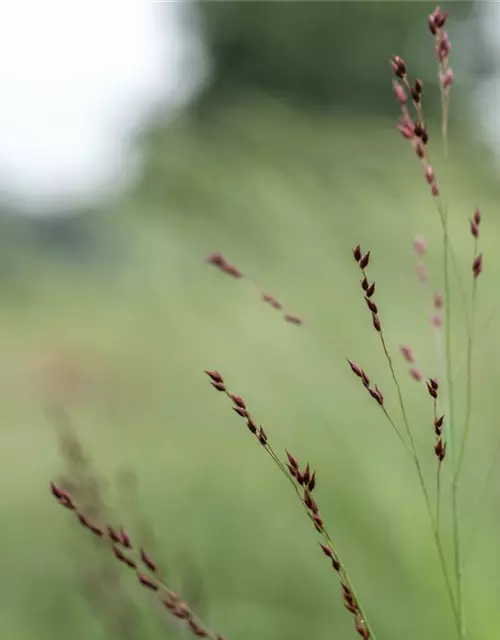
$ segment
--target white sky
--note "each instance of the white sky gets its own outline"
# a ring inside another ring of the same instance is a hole
[[[188,98],[203,73],[199,45],[182,20],[189,8],[182,2],[150,2],[139,0],[0,0],[0,193],[38,213],[46,213],[68,206],[95,202],[108,192],[119,188],[134,175],[139,160],[130,150],[134,130],[147,116],[149,110],[162,102],[173,106]],[[485,136],[500,157],[500,76],[482,87],[478,106],[485,128]],[[500,2],[484,3],[486,39],[496,44],[495,54],[500,66]]]
[[[195,81],[189,67],[193,67],[194,41],[185,31],[181,22],[182,3],[149,3],[141,0],[0,0],[0,190],[14,200],[42,212],[48,208],[102,197],[103,191],[119,187],[133,171],[134,160],[128,150],[132,131],[151,108],[164,101],[171,105],[187,97]]]

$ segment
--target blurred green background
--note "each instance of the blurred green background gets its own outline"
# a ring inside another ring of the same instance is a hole
[[[427,375],[441,375],[430,321],[432,298],[414,276],[413,236],[425,235],[431,290],[442,289],[440,224],[417,160],[395,129],[399,109],[391,94],[389,56],[399,52],[424,81],[433,160],[450,204],[451,231],[465,289],[469,296],[472,245],[467,222],[477,204],[483,212],[485,269],[480,281],[472,434],[460,494],[462,532],[466,542],[480,514],[480,534],[466,552],[465,591],[470,639],[497,639],[500,572],[498,489],[484,493],[484,480],[498,436],[498,358],[500,349],[497,286],[500,264],[497,252],[499,184],[489,153],[477,143],[467,81],[487,72],[488,66],[468,40],[475,32],[475,4],[451,5],[450,35],[464,78],[452,96],[451,158],[445,169],[441,152],[432,43],[425,26],[429,3],[230,3],[192,5],[212,63],[211,77],[191,105],[173,119],[157,116],[136,141],[147,157],[140,179],[125,193],[96,209],[49,220],[20,218],[7,210],[0,222],[2,305],[0,328],[1,367],[1,538],[0,637],[18,640],[182,637],[182,632],[124,570],[109,578],[110,554],[94,548],[88,534],[49,497],[48,481],[76,471],[61,455],[57,434],[41,409],[50,401],[60,401],[67,409],[114,520],[129,527],[132,538],[143,544],[145,518],[173,587],[194,601],[210,624],[231,640],[355,638],[351,618],[343,608],[337,580],[318,548],[317,537],[284,479],[233,413],[226,399],[211,389],[202,369],[220,369],[231,391],[242,395],[278,452],[287,448],[318,471],[317,500],[379,639],[455,638],[451,615],[425,509],[413,467],[381,413],[348,369],[346,356],[361,364],[383,391],[390,412],[400,421],[396,396],[361,293],[351,250],[356,243],[372,251],[371,277],[375,278],[382,322],[406,399],[432,497],[436,488],[431,404],[424,388],[411,381],[397,351],[401,344],[412,344]],[[453,289],[457,416],[462,416],[466,341],[457,284]],[[245,273],[241,281],[225,276],[203,261],[211,251],[220,251]],[[277,295],[287,310],[306,319],[302,327],[286,324],[279,313],[260,302],[261,290]],[[96,581],[98,609],[80,592],[85,579]],[[124,470],[138,478],[136,503],[128,501]],[[469,20],[467,58],[453,29]],[[451,550],[449,511],[443,507],[444,548]]]

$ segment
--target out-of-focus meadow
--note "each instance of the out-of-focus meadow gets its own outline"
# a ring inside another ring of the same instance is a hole
[[[435,471],[431,402],[424,388],[410,379],[397,349],[410,342],[426,374],[441,376],[430,318],[432,297],[414,274],[413,236],[423,234],[428,240],[428,264],[432,289],[442,289],[440,223],[417,160],[395,129],[399,109],[391,94],[389,55],[404,54],[412,72],[423,77],[429,106],[432,156],[449,202],[452,238],[468,296],[472,244],[467,222],[477,204],[484,215],[482,242],[485,266],[480,282],[472,431],[461,496],[462,533],[466,541],[480,515],[480,533],[466,554],[465,587],[470,638],[497,639],[500,553],[497,479],[485,495],[483,484],[498,436],[499,270],[498,178],[489,152],[477,143],[468,83],[459,83],[452,98],[451,159],[443,170],[431,39],[426,29],[427,3],[272,3],[207,3],[198,7],[198,24],[212,59],[212,74],[191,104],[171,118],[154,117],[136,142],[145,157],[140,176],[125,191],[86,211],[51,219],[14,215],[6,206],[1,225],[0,403],[2,488],[0,492],[1,535],[0,637],[14,640],[139,638],[154,640],[182,633],[125,568],[110,578],[112,555],[95,550],[90,535],[49,495],[48,482],[72,471],[60,453],[58,435],[43,409],[54,400],[64,405],[100,485],[114,522],[125,524],[139,544],[144,533],[138,520],[146,519],[172,587],[194,602],[211,625],[231,640],[355,638],[351,618],[342,606],[337,579],[318,549],[317,537],[286,482],[221,395],[212,390],[202,370],[221,370],[231,391],[242,395],[278,452],[287,448],[317,470],[317,500],[379,638],[454,638],[452,619],[425,509],[413,466],[378,409],[350,372],[345,357],[360,363],[383,390],[389,410],[399,417],[396,395],[362,296],[351,250],[356,243],[372,251],[371,276],[375,278],[381,318],[409,409],[431,494],[434,499]],[[466,340],[457,286],[453,287],[454,337],[457,388],[463,390]],[[220,251],[245,274],[240,281],[223,274],[204,262],[212,251]],[[276,296],[289,312],[305,318],[303,327],[285,323],[280,313],[260,302],[261,289]],[[453,28],[475,18],[469,3],[449,6],[457,22],[449,24],[457,59],[461,43]],[[106,610],[102,615],[81,592],[84,581]],[[139,512],[129,499],[133,474],[138,477]],[[450,538],[448,509],[442,515],[446,549]],[[463,416],[463,392],[458,392],[458,415]]]

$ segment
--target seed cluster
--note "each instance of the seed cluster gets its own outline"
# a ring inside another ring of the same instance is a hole
[[[437,378],[429,378],[426,383],[427,388],[429,395],[433,398],[434,420],[434,430],[436,439],[435,442],[434,451],[439,463],[442,463],[446,454],[446,444],[443,439],[442,428],[444,420],[444,416],[442,415],[438,418],[437,411],[437,401],[439,393],[439,384]]]
[[[222,272],[238,279],[243,278],[243,273],[226,259],[221,253],[217,252],[208,256],[206,260]],[[262,293],[261,296],[262,301],[272,307],[273,309],[281,311],[283,310],[283,304],[270,294],[266,293]],[[304,320],[297,315],[286,312],[283,314],[283,318],[288,324],[300,325],[304,324]],[[248,277],[245,280],[250,281]]]
[[[417,78],[412,85],[409,81],[406,62],[400,56],[394,55],[391,59],[391,64],[394,75],[393,86],[394,93],[402,112],[397,128],[405,139],[411,141],[415,153],[421,162],[424,172],[424,176],[434,198],[439,198],[439,189],[434,170],[430,163],[426,149],[429,139],[428,131],[423,119],[422,103],[423,87],[422,81]],[[440,81],[443,92],[444,116],[446,121],[450,87],[453,82],[453,71],[448,65],[448,57],[451,50],[451,45],[447,33],[443,30],[447,17],[447,13],[442,12],[438,6],[429,17],[428,23],[430,31],[435,38],[435,48],[440,66]],[[408,100],[408,92],[416,112],[416,120],[411,118],[407,104]]]
[[[414,352],[412,348],[406,345],[400,346],[400,351],[404,359],[410,366],[408,370],[409,374],[415,381],[420,382],[423,380],[423,375],[420,369],[417,364]]]
[[[353,256],[362,274],[362,278],[360,282],[361,288],[364,294],[364,300],[371,314],[373,327],[377,333],[381,336],[382,332],[381,324],[378,312],[378,306],[373,298],[376,287],[375,281],[369,282],[366,271],[370,261],[370,250],[363,254],[359,244],[353,250]],[[353,373],[359,378],[370,395],[380,406],[384,407],[384,397],[377,385],[370,386],[370,381],[364,370],[358,365],[347,359]]]
[[[473,217],[470,221],[470,230],[475,242],[475,253],[477,253],[477,242],[479,238],[479,231],[481,220],[481,216],[480,212],[478,208],[476,208]],[[475,279],[479,276],[482,270],[482,252],[475,257],[473,261],[472,266],[473,275]]]
[[[181,600],[178,594],[171,590],[158,573],[157,565],[144,549],[139,549],[139,560],[134,560],[131,556],[133,548],[129,535],[123,527],[118,529],[110,526],[103,527],[95,524],[81,512],[68,492],[51,483],[51,493],[60,505],[75,513],[79,522],[96,537],[108,540],[113,554],[116,559],[136,572],[137,581],[147,589],[157,593],[165,607],[174,617],[185,621],[189,630],[197,637],[213,640],[225,640],[222,636],[211,631],[202,624],[190,609],[187,603]]]
[[[243,398],[229,392],[222,376],[217,370],[206,370],[205,372],[216,390],[225,394],[231,400],[233,411],[245,420],[247,427],[270,456],[287,478],[292,481],[297,494],[316,531],[322,536],[323,540],[320,545],[324,555],[330,559],[333,568],[339,576],[344,604],[347,610],[353,615],[356,631],[365,640],[369,640],[372,636],[350,582],[347,573],[340,560],[327,530],[318,505],[313,495],[316,484],[316,473],[307,462],[302,471],[296,457],[286,450],[287,461],[283,463],[268,441],[268,437],[262,426],[258,426],[252,417]]]

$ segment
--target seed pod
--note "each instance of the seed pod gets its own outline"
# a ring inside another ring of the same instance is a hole
[[[349,364],[353,373],[357,376],[361,378],[363,377],[363,373],[361,369],[358,365],[354,363],[349,360],[346,361],[349,363]]]
[[[361,259],[359,263],[359,265],[361,269],[365,269],[368,265],[370,260],[370,251],[368,251]]]
[[[138,572],[137,577],[140,583],[145,587],[149,589],[154,591],[158,591],[159,587],[157,583],[149,577],[146,575]]]
[[[377,314],[378,312],[378,308],[375,302],[368,297],[365,296],[365,301],[369,309],[373,314]]]
[[[375,280],[366,290],[366,297],[371,298],[373,295],[375,291]]]
[[[223,383],[223,379],[221,375],[218,371],[214,371],[206,370],[204,372],[210,377],[213,382],[219,383]]]
[[[141,559],[145,566],[146,566],[153,572],[157,571],[157,567],[156,565],[148,554],[142,549],[141,548],[140,553]]]

